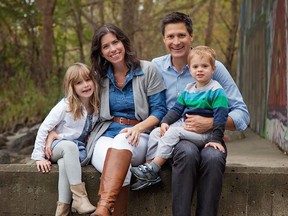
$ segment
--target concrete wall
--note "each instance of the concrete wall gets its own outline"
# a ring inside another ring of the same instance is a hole
[[[251,168],[243,167],[236,165],[226,167],[225,177],[220,204],[219,216],[238,216],[242,215],[257,216],[288,216],[288,205],[288,168],[260,168],[262,167]],[[36,171],[35,165],[19,164],[12,164],[10,165],[0,165],[0,195],[1,199],[0,206],[0,215],[7,216],[41,216],[50,216],[54,215],[57,198],[57,185],[58,173],[57,166],[53,165],[52,171],[48,174],[42,174]],[[136,192],[130,191],[129,212],[129,216],[163,215],[167,216],[171,215],[171,195],[170,180],[171,172],[169,167],[165,167],[161,174],[164,183]],[[92,203],[96,204],[100,176],[91,165],[83,168],[83,178],[86,183],[89,196]],[[195,201],[191,207],[195,208]]]
[[[277,144],[283,151],[288,152],[288,133],[287,122],[288,116],[287,93],[288,55],[288,0],[262,0],[256,1],[246,0],[242,0],[240,22],[239,42],[238,83],[246,103],[247,103],[251,116],[250,126],[253,130],[269,140]]]

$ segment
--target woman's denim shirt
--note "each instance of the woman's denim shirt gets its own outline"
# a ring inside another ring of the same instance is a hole
[[[134,76],[139,76],[143,75],[142,69],[137,69],[134,74],[132,67],[126,76],[126,80],[122,89],[119,89],[116,85],[111,65],[108,70],[107,76],[109,79],[109,98],[110,114],[115,117],[121,117],[136,120],[135,115],[134,97],[133,95],[132,80]],[[166,104],[165,99],[165,90],[155,94],[148,97],[149,104],[150,110],[150,114],[161,120],[167,112],[165,108]],[[108,129],[106,131],[102,136],[114,137],[124,128],[131,127],[131,125],[124,125],[117,122],[112,122]],[[163,109],[159,109],[159,103]],[[154,108],[157,107],[157,109]]]

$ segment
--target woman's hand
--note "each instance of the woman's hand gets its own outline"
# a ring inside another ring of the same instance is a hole
[[[127,133],[126,135],[126,139],[128,139],[129,144],[131,144],[133,146],[137,146],[139,142],[141,133],[137,126],[133,126],[135,127],[126,128],[122,129],[119,133]]]
[[[206,144],[205,147],[205,148],[211,146],[209,147],[214,147],[212,148],[217,149],[224,153],[225,153],[225,150],[223,146],[219,143],[214,142],[210,142]]]
[[[192,131],[198,133],[204,133],[211,129],[212,129],[213,125],[213,118],[204,117],[199,115],[190,115],[186,114],[186,117],[184,129],[190,131]]]
[[[46,140],[45,147],[45,155],[49,160],[52,156],[52,151],[51,147],[54,140],[61,139],[61,137],[54,131],[56,130],[51,130],[53,131],[50,131]]]
[[[133,145],[131,146],[136,146],[139,144],[141,133],[142,133],[150,129],[151,129],[158,124],[159,124],[159,120],[154,116],[150,116],[143,121],[132,127],[122,129],[119,133],[127,133],[126,136],[126,137],[128,140],[129,144]]]
[[[36,161],[37,170],[40,172],[45,173],[47,173],[51,171],[51,162],[48,160],[42,159],[44,160],[40,160]]]
[[[162,123],[160,129],[160,136],[162,137],[166,132],[169,128],[169,125],[166,123]]]

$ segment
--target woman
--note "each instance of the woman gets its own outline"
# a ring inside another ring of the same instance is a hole
[[[102,173],[99,191],[100,198],[96,210],[92,215],[127,215],[128,199],[128,194],[131,175],[130,171],[128,171],[130,166],[138,166],[144,162],[147,148],[148,134],[160,121],[167,112],[165,98],[165,88],[161,76],[151,62],[144,61],[140,61],[133,50],[130,41],[121,29],[111,24],[108,24],[101,27],[95,32],[92,43],[91,54],[92,71],[95,71],[96,80],[103,85],[101,87],[99,122],[91,133],[86,147],[87,151],[87,157],[82,161],[82,165],[92,164],[98,171]],[[59,137],[53,132],[48,136],[47,144],[52,140]]]
[[[87,149],[94,149],[91,161],[92,165],[100,172],[102,173],[99,192],[100,197],[96,211],[91,215],[127,215],[128,185],[130,184],[131,174],[128,167],[139,165],[145,161],[145,156],[147,148],[148,134],[153,127],[158,125],[163,116],[166,114],[165,89],[161,76],[152,63],[145,61],[140,61],[133,51],[130,41],[121,29],[111,24],[107,24],[99,28],[94,34],[91,49],[91,56],[92,70],[94,70],[98,79],[102,84],[101,93],[100,122],[90,136]],[[114,204],[118,198],[114,212]],[[86,162],[89,162],[89,156],[89,152]]]

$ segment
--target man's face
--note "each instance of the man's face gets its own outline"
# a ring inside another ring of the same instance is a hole
[[[166,25],[164,34],[163,39],[164,42],[167,50],[172,56],[172,58],[186,58],[187,60],[187,57],[191,48],[191,41],[193,40],[193,36],[189,34],[186,27],[184,23],[176,23],[174,24],[170,24]]]

